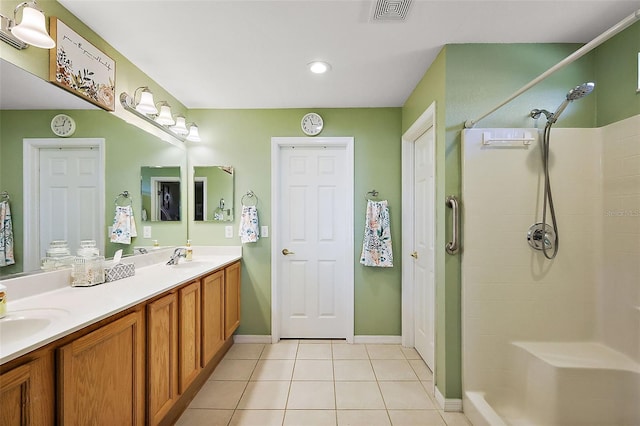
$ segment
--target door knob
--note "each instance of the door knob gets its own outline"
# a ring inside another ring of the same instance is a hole
[[[413,251],[415,252],[411,253],[411,258],[412,256],[415,260],[416,259],[418,258],[418,254],[417,251]]]
[[[296,253],[292,252],[285,248],[285,249],[282,250],[282,254],[286,256],[287,255],[294,254]]]

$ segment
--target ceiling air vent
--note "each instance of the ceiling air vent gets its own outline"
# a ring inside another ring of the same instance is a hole
[[[406,20],[412,0],[377,0],[374,6],[372,20],[375,21],[402,21]]]

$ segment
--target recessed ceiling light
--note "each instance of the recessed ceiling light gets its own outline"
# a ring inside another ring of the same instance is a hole
[[[331,69],[331,65],[329,63],[320,61],[315,61],[308,64],[310,71],[316,74],[322,74],[330,70]]]

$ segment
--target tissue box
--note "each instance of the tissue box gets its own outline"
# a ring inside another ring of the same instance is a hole
[[[105,270],[105,281],[109,282],[129,277],[135,275],[135,264],[124,264],[120,263],[104,269]]]

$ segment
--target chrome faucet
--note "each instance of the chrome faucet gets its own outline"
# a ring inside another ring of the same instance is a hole
[[[179,262],[179,258],[181,257],[186,258],[186,248],[184,248],[180,247],[175,249],[173,254],[170,259],[167,263],[167,265],[177,265]]]
[[[133,252],[135,252],[132,254],[136,254],[136,252],[140,254],[147,254],[148,252],[148,250],[146,248],[142,247],[136,247]]]

